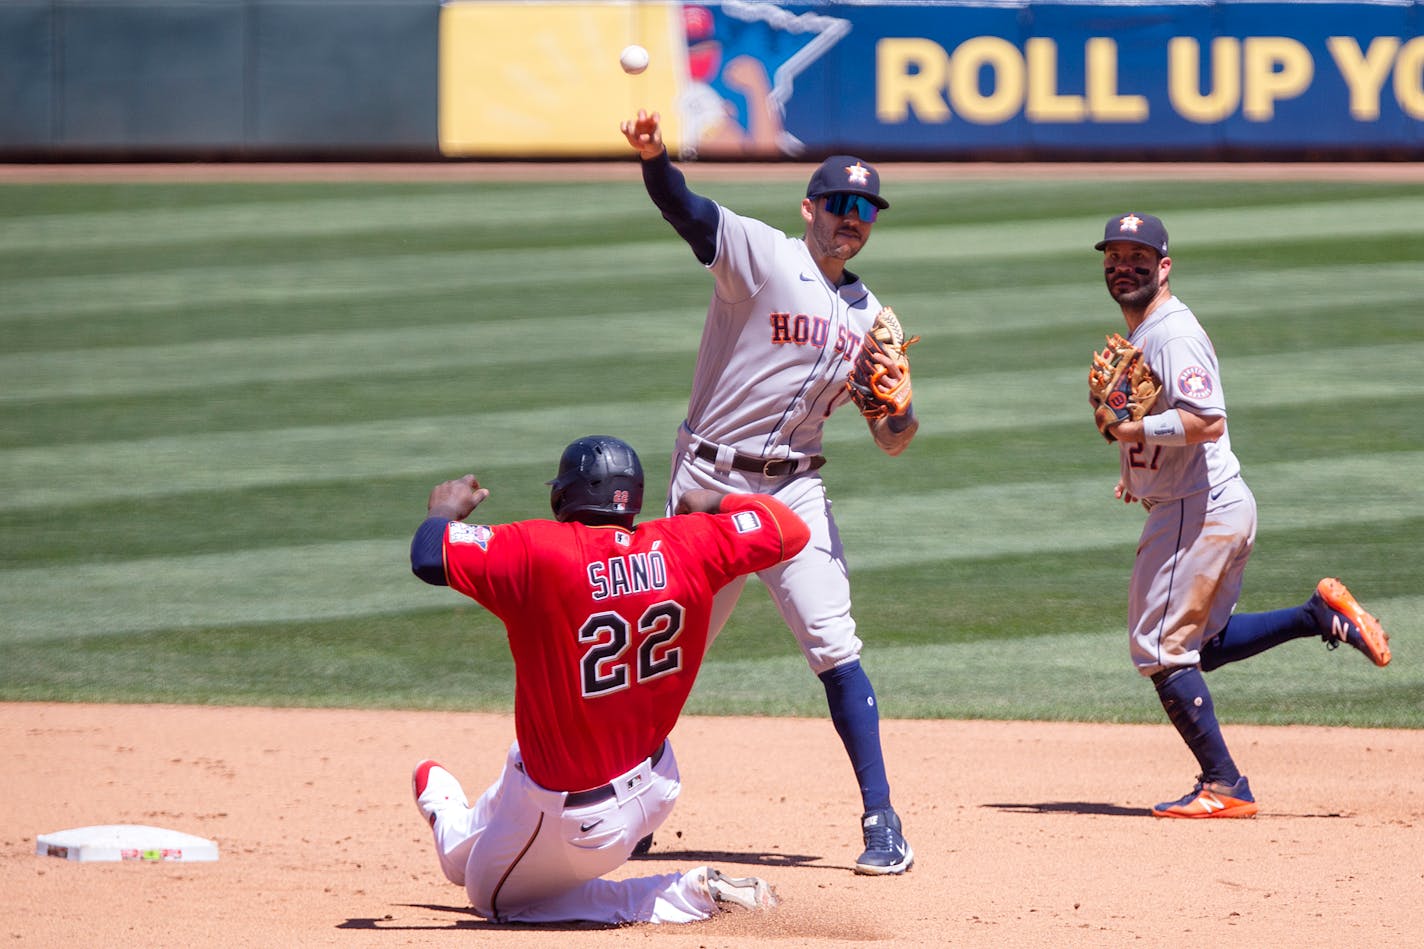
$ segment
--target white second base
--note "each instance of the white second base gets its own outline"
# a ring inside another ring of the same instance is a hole
[[[213,840],[169,829],[142,825],[97,825],[37,835],[37,854],[82,862],[115,862],[119,861],[184,862],[214,861],[218,860],[218,846]]]

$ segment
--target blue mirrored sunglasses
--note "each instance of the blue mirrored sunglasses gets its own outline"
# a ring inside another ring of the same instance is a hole
[[[855,209],[861,221],[872,224],[876,219],[880,209],[873,204],[869,199],[859,195],[842,192],[837,192],[826,195],[824,201],[825,208],[829,213],[839,216],[848,216],[851,210]]]

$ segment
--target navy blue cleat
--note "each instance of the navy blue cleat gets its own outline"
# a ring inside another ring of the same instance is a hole
[[[892,808],[867,811],[862,819],[865,850],[857,860],[854,868],[856,873],[868,875],[887,875],[904,873],[912,867],[914,859],[913,851],[903,835],[901,821]]]
[[[1250,789],[1247,777],[1243,775],[1232,785],[1206,781],[1204,776],[1200,776],[1193,790],[1178,800],[1156,804],[1152,810],[1153,817],[1194,819],[1213,818],[1251,818],[1257,815],[1258,808]]]
[[[1317,618],[1323,639],[1332,650],[1343,642],[1365,654],[1376,666],[1385,667],[1391,660],[1389,637],[1377,619],[1363,608],[1340,580],[1333,578],[1321,579],[1307,607]]]

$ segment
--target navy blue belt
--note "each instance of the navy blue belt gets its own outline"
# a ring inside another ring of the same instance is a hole
[[[804,468],[802,459],[774,459],[770,460],[738,453],[734,453],[731,463],[732,468],[743,471],[761,474],[768,477],[784,477],[795,474],[800,470],[812,471],[820,468],[827,462],[823,455],[813,455],[806,458]],[[716,463],[718,450],[716,445],[706,442],[700,442],[695,451],[696,457]]]
[[[615,796],[615,789],[611,782],[602,786],[586,790],[568,793],[565,800],[565,808],[587,806],[599,803]],[[662,757],[667,744],[666,739],[658,748],[649,759],[650,767],[655,767]]]

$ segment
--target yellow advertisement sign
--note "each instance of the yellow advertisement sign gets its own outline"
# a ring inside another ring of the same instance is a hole
[[[441,153],[450,157],[587,157],[593,155],[624,156],[631,154],[618,126],[642,108],[662,113],[664,137],[672,154],[678,154],[679,123],[675,108],[680,78],[687,73],[687,52],[681,3],[489,2],[449,2],[441,8],[439,47],[439,133]],[[620,52],[630,44],[644,45],[650,55],[649,67],[639,75],[626,75],[619,63]]]

